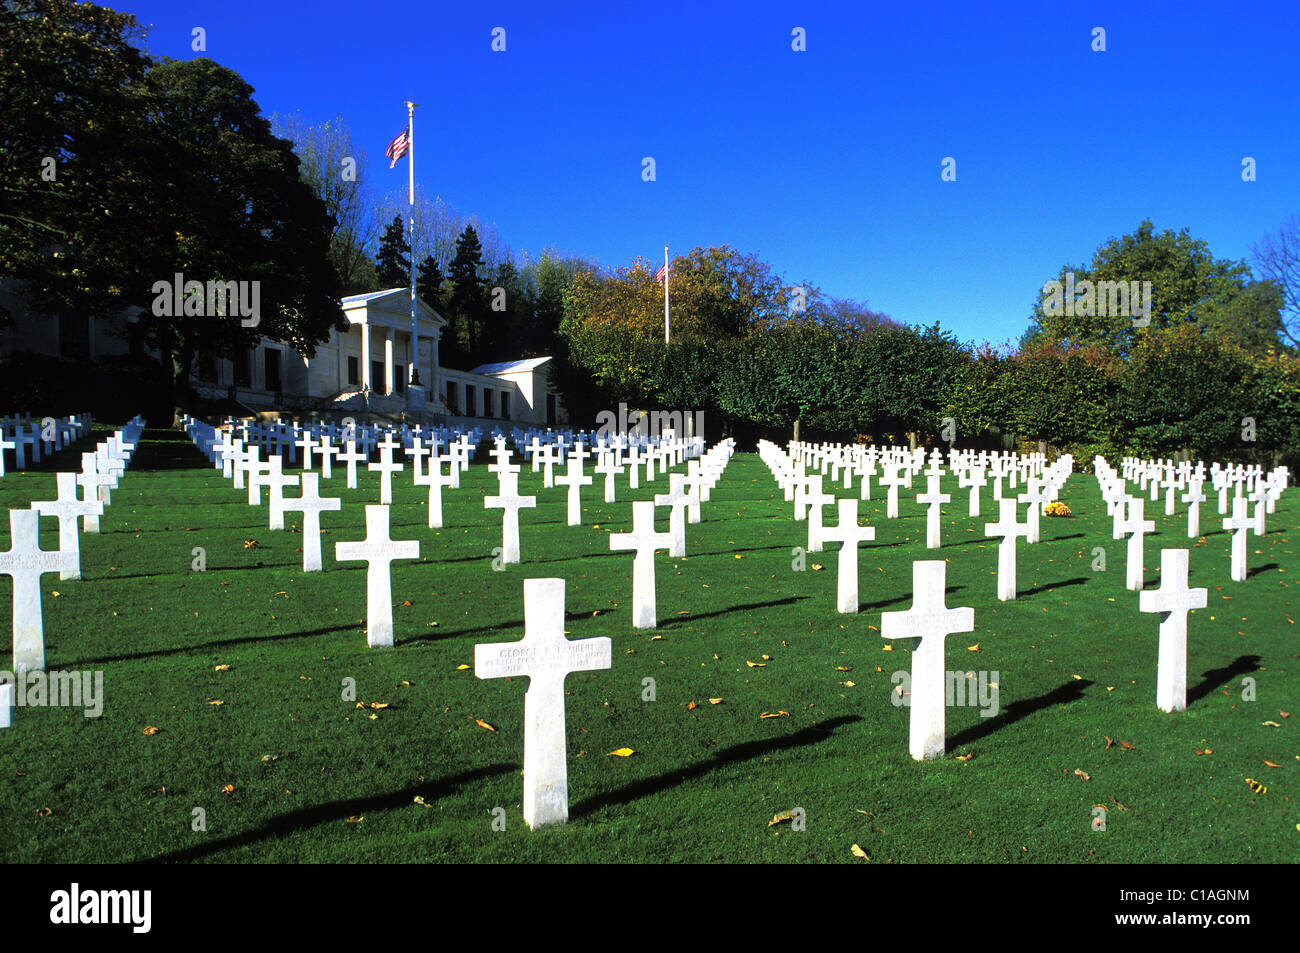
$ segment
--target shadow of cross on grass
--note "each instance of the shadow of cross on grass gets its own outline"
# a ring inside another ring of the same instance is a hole
[[[1217,688],[1237,676],[1258,670],[1261,657],[1257,655],[1240,656],[1227,666],[1209,670],[1202,673],[1203,681],[1194,688],[1188,690],[1186,696],[1187,705],[1204,698]]]
[[[846,715],[807,727],[784,737],[745,742],[719,750],[708,759],[689,766],[668,771],[657,776],[636,781],[617,789],[585,799],[570,807],[570,820],[612,805],[627,803],[697,778],[726,764],[742,762],[772,752],[818,743],[830,737],[836,728],[861,720],[858,715]]]
[[[398,791],[329,802],[274,816],[260,826],[245,832],[154,857],[137,860],[136,864],[189,862],[220,852],[246,846],[274,837],[280,837],[331,822],[340,821],[352,816],[406,807],[412,804],[415,797],[422,796],[427,803],[447,795],[460,786],[491,777],[519,772],[522,766],[516,763],[487,766],[435,781],[427,782]]]
[[[1090,679],[1069,681],[1047,693],[1010,704],[999,714],[987,719],[981,718],[979,723],[946,738],[946,748],[953,752],[959,747],[973,742],[1050,706],[1065,704],[1081,699],[1086,689],[1094,684]]]

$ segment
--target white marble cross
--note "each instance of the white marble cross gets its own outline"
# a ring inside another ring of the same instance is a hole
[[[380,473],[380,504],[385,505],[392,503],[392,475],[402,471],[403,464],[393,459],[393,451],[398,445],[389,435],[378,447],[380,454],[380,461],[376,463],[368,463],[368,471]]]
[[[1155,522],[1144,520],[1144,509],[1145,501],[1140,497],[1135,496],[1128,499],[1126,516],[1120,527],[1121,534],[1128,535],[1126,588],[1137,592],[1143,588],[1144,564],[1144,534],[1155,531]]]
[[[77,568],[77,561],[73,554],[61,551],[46,551],[39,548],[39,513],[31,509],[26,510],[12,509],[9,513],[11,548],[0,554],[0,574],[10,575],[13,580],[12,604],[13,672],[18,673],[45,669],[45,656],[40,585],[40,575]]]
[[[952,496],[941,492],[940,485],[940,476],[929,474],[927,492],[916,497],[918,504],[927,505],[927,548],[932,549],[941,548],[941,505],[950,501]]]
[[[416,539],[395,541],[390,538],[390,511],[388,506],[381,504],[367,504],[366,509],[367,534],[364,541],[336,542],[335,557],[337,561],[367,561],[367,642],[370,647],[391,647],[394,642],[391,584],[391,562],[396,559],[419,559],[419,543]]]
[[[980,514],[980,490],[986,483],[986,470],[982,467],[970,467],[959,476],[959,488],[970,488],[968,511],[968,516],[977,518]]]
[[[674,541],[671,533],[659,533],[654,530],[654,503],[650,501],[635,501],[633,505],[633,532],[610,534],[610,551],[627,550],[635,551],[633,570],[633,624],[635,628],[653,628],[657,627],[655,568],[653,559],[656,549],[669,549]]]
[[[913,562],[913,605],[907,612],[882,612],[881,637],[886,639],[919,638],[913,646],[912,661],[909,732],[909,752],[915,760],[933,759],[943,755],[945,748],[946,682],[944,645],[947,635],[974,631],[974,609],[969,607],[947,608],[945,604],[946,561],[938,560]],[[1004,499],[1003,503],[1015,506],[1014,501]],[[1007,512],[1004,505],[1003,519]]]
[[[499,476],[506,473],[520,473],[520,465],[515,465],[510,462],[512,454],[504,442],[495,443],[490,455],[494,457],[496,462],[487,467],[488,472],[497,474]]]
[[[313,451],[317,449],[318,445],[310,431],[304,430],[295,445],[303,451],[302,456],[302,470],[313,470],[312,457]]]
[[[16,450],[18,445],[13,441],[7,441],[4,428],[0,427],[0,478],[5,475],[5,459],[4,450]]]
[[[284,499],[283,492],[286,487],[298,487],[300,477],[285,475],[282,470],[283,463],[280,456],[272,456],[268,462],[267,471],[264,476],[259,476],[259,484],[267,485],[268,493],[269,529],[275,531],[284,531]]]
[[[235,457],[235,452],[238,446],[238,441],[233,441],[230,434],[224,430],[218,430],[217,438],[212,445],[213,452],[217,454],[216,462],[220,464],[223,479],[230,479],[233,475],[233,464]]]
[[[60,580],[80,579],[78,518],[102,514],[103,504],[97,501],[83,501],[78,499],[77,474],[72,472],[56,473],[57,497],[56,501],[38,501],[31,504],[32,509],[43,515],[56,516],[59,522],[60,551],[72,554],[74,565],[60,571]]]
[[[689,495],[687,510],[689,524],[698,524],[702,521],[701,504],[707,495],[709,479],[702,471],[699,460],[689,460],[687,464],[687,472],[684,483]]]
[[[347,489],[357,489],[357,464],[364,461],[368,461],[368,456],[358,452],[355,440],[350,439],[345,442],[343,451],[337,454],[338,462],[347,464]]]
[[[606,451],[600,453],[593,471],[597,474],[605,476],[604,491],[604,502],[611,503],[616,502],[616,486],[615,475],[624,472],[624,467],[618,464],[614,453]]]
[[[669,493],[654,496],[654,505],[670,507],[669,533],[673,539],[668,554],[674,558],[682,558],[686,556],[685,534],[686,509],[691,497],[684,490],[685,477],[681,474],[669,474]]]
[[[1167,712],[1186,710],[1187,655],[1187,611],[1207,608],[1209,591],[1205,588],[1188,589],[1189,551],[1184,549],[1163,549],[1161,553],[1161,587],[1157,590],[1140,593],[1140,612],[1162,612],[1159,634],[1157,685],[1157,706]]]
[[[427,470],[422,473],[418,460],[415,465],[414,484],[428,486],[427,508],[428,512],[428,527],[433,528],[441,528],[443,524],[442,495],[442,487],[452,487],[456,482],[458,473],[453,458],[439,456],[435,454],[430,456]],[[445,477],[442,473],[442,466],[444,462],[450,463],[449,472]]]
[[[857,613],[859,606],[858,546],[860,542],[875,540],[875,528],[859,526],[857,520],[858,499],[838,499],[838,526],[831,528],[823,528],[821,537],[824,542],[837,542],[842,543],[839,554],[837,588],[838,611],[842,613]]]
[[[332,479],[332,460],[341,451],[332,445],[332,437],[328,434],[320,434],[320,441],[317,450],[321,460],[320,469],[320,476],[324,479]]]
[[[887,517],[892,519],[898,517],[898,500],[899,488],[905,483],[899,472],[901,466],[897,464],[886,464],[878,481],[879,485],[887,487]]]
[[[806,491],[804,500],[808,508],[807,518],[808,522],[808,552],[821,552],[823,548],[822,532],[824,524],[823,507],[835,502],[836,496],[823,492],[823,477],[819,475],[813,475],[810,489]]]
[[[584,475],[582,471],[583,463],[583,458],[575,454],[569,457],[567,471],[565,476],[554,478],[554,485],[567,487],[567,525],[572,526],[581,525],[581,488],[586,485],[592,485],[593,477]]]
[[[1203,481],[1194,479],[1189,481],[1187,492],[1182,495],[1182,502],[1189,504],[1188,514],[1187,533],[1189,538],[1197,538],[1200,534],[1199,505],[1207,500],[1203,492]]]
[[[303,572],[321,571],[323,567],[321,548],[320,512],[325,511],[340,511],[342,501],[338,498],[321,498],[318,493],[320,474],[305,471],[301,474],[302,496],[295,498],[283,499],[280,504],[281,511],[303,511]]]
[[[626,459],[626,463],[629,471],[629,489],[639,489],[639,468],[642,461],[639,452],[639,448],[635,445],[628,448]]]
[[[517,564],[521,562],[519,531],[519,508],[536,508],[537,496],[521,496],[518,492],[518,474],[510,473],[501,475],[502,486],[499,495],[484,497],[485,508],[499,508],[503,510],[503,531],[502,564]]]
[[[1050,495],[1043,480],[1036,477],[1031,477],[1026,480],[1026,492],[1016,497],[1020,502],[1027,503],[1026,519],[1028,528],[1027,543],[1036,543],[1040,541],[1040,522],[1041,508],[1048,500]]]
[[[541,458],[543,466],[543,488],[553,488],[554,470],[554,465],[560,461],[560,455],[555,446],[547,444],[543,449]]]
[[[1016,544],[1017,537],[1028,535],[1028,526],[1017,521],[1017,502],[1010,498],[999,499],[1000,511],[999,523],[985,523],[985,534],[990,537],[997,536],[1001,537],[999,544],[997,586],[999,601],[1015,600],[1017,591]]]
[[[1247,502],[1244,497],[1233,497],[1233,516],[1222,520],[1223,529],[1232,533],[1230,578],[1234,581],[1245,581],[1247,577],[1247,536],[1254,523],[1247,513]]]
[[[14,683],[0,683],[0,729],[10,727],[14,702]],[[0,461],[4,454],[0,448]]]
[[[474,649],[475,674],[479,679],[529,677],[525,700],[524,725],[523,816],[531,829],[568,822],[567,766],[564,681],[567,673],[611,668],[611,639],[602,637],[570,641],[564,635],[565,579],[550,578],[524,580],[525,637],[514,643],[477,644]]]
[[[110,489],[114,479],[111,475],[100,469],[96,453],[82,453],[82,472],[77,481],[83,488],[83,496],[87,499],[96,499],[106,506],[111,505]],[[85,524],[86,533],[99,533],[98,516],[87,516]]]

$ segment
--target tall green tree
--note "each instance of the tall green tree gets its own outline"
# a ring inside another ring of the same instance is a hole
[[[32,308],[106,315],[140,299],[136,248],[154,227],[152,193],[156,173],[141,142],[141,115],[147,94],[145,80],[151,60],[135,46],[146,33],[133,16],[95,5],[64,0],[31,0],[0,4],[0,204],[0,255],[6,277],[18,279]]]
[[[376,261],[377,276],[383,289],[390,289],[400,287],[409,287],[410,279],[410,247],[405,234],[405,225],[401,215],[397,213],[384,229],[380,241]]]
[[[1205,241],[1193,238],[1186,230],[1156,232],[1150,220],[1145,220],[1134,233],[1103,242],[1087,265],[1064,266],[1054,280],[1061,289],[1059,296],[1047,291],[1036,299],[1027,340],[1052,342],[1068,347],[1100,346],[1114,354],[1125,355],[1145,336],[1188,323],[1207,331],[1225,335],[1248,347],[1266,346],[1281,327],[1280,315],[1269,311],[1267,294],[1251,287],[1253,281],[1247,264],[1213,257]],[[1135,281],[1142,301],[1142,314],[1132,295]],[[1072,282],[1076,300],[1070,301],[1067,289]],[[1150,299],[1145,301],[1145,283],[1150,282]]]
[[[457,240],[455,255],[448,269],[450,292],[447,303],[448,311],[455,316],[458,346],[463,360],[472,365],[478,364],[482,355],[481,340],[486,319],[487,307],[483,269],[482,248],[473,225],[466,225]]]

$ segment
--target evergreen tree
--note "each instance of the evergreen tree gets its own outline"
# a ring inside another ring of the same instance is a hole
[[[379,280],[383,289],[402,287],[409,287],[410,275],[410,247],[405,237],[403,219],[399,213],[385,229],[382,235],[376,264]]]
[[[471,366],[478,363],[482,353],[481,338],[487,310],[484,291],[482,248],[476,232],[472,225],[467,225],[457,240],[455,256],[449,267],[449,278],[452,286],[447,304],[448,312],[458,324],[459,341]]]

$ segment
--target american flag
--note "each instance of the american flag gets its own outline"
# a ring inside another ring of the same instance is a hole
[[[398,160],[407,155],[410,148],[410,128],[408,126],[390,143],[386,150],[385,155],[391,159],[390,168],[394,168]]]
[[[667,264],[665,264],[656,271],[654,275],[654,281],[659,284],[663,284],[667,274]]]

